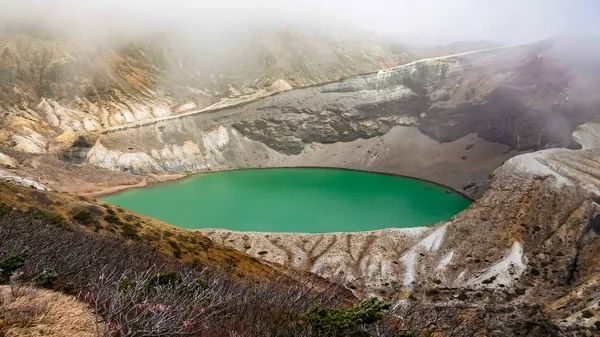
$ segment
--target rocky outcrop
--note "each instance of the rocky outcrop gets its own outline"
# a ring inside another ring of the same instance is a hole
[[[595,147],[582,150],[552,149],[517,156],[510,159],[494,172],[494,180],[489,190],[466,210],[447,221],[428,227],[353,233],[304,234],[235,232],[223,230],[202,230],[209,238],[265,260],[308,270],[326,277],[340,280],[360,294],[370,293],[401,301],[409,295],[431,303],[451,301],[465,302],[477,307],[486,303],[486,309],[513,321],[511,329],[523,324],[541,324],[557,335],[568,335],[596,329],[594,323],[600,313],[597,294],[600,289],[597,250],[600,245],[600,234],[594,226],[600,213],[600,150]],[[583,130],[599,130],[598,124],[591,123],[582,125]],[[583,311],[593,314],[591,318],[582,319]]]
[[[586,84],[587,79],[574,66],[558,56],[559,43],[545,42],[480,51],[423,60],[371,74],[354,77],[343,81],[290,91],[236,106],[185,114],[105,131],[92,148],[72,147],[65,157],[77,162],[85,161],[106,168],[142,174],[166,172],[184,172],[270,166],[328,166],[354,168],[415,176],[447,185],[475,197],[480,196],[489,185],[489,174],[505,160],[516,154],[536,149],[572,146],[571,134],[576,125],[592,117],[600,104],[600,96]]]
[[[338,82],[293,90],[238,105],[164,118],[108,130],[90,139],[80,139],[62,156],[66,160],[142,175],[170,172],[192,172],[253,167],[306,166],[343,167],[414,176],[462,190],[477,200],[466,210],[445,222],[419,229],[390,229],[372,232],[315,234],[243,233],[212,229],[202,230],[211,239],[265,260],[307,270],[329,278],[340,279],[359,295],[374,294],[397,301],[418,298],[433,305],[448,303],[498,315],[500,323],[512,321],[511,327],[498,326],[499,335],[506,335],[506,329],[536,327],[552,336],[591,331],[599,313],[597,254],[600,245],[594,221],[600,212],[599,126],[594,121],[580,125],[596,116],[600,102],[595,80],[575,60],[560,54],[560,42],[545,42],[423,60],[376,73],[354,77]]]
[[[210,47],[203,44],[201,50],[195,50],[197,44],[179,44],[179,37],[160,34],[129,39],[113,37],[92,44],[49,34],[44,37],[19,33],[18,28],[7,34],[0,32],[0,113],[0,141],[15,150],[31,153],[55,153],[64,149],[80,134],[206,109],[212,109],[252,100],[296,87],[317,84],[400,64],[413,59],[404,47],[389,44],[368,34],[359,34],[352,36],[317,34],[297,28],[276,27],[271,30],[257,30],[249,36],[237,37],[228,49],[209,51]],[[299,51],[304,57],[295,57]]]

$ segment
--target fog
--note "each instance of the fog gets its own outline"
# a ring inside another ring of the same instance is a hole
[[[494,43],[507,44],[531,41],[555,35],[574,34],[592,35],[600,33],[600,21],[595,17],[600,11],[600,1],[590,0],[316,0],[83,0],[0,0],[0,22],[12,24],[39,25],[51,31],[91,40],[111,34],[143,34],[150,31],[174,32],[187,38],[218,39],[259,29],[287,25],[297,25],[326,32],[331,30],[350,31],[359,28],[408,44],[421,45],[449,43],[460,40],[487,40]]]

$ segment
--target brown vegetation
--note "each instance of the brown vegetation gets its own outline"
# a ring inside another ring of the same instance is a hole
[[[5,204],[0,204],[0,263],[10,274],[12,284],[31,284],[70,294],[89,304],[101,318],[97,320],[99,336],[174,336],[178,335],[209,336],[345,336],[350,332],[365,336],[419,336],[436,331],[444,331],[449,336],[470,336],[475,329],[471,319],[462,319],[458,308],[451,305],[439,308],[435,315],[427,312],[427,306],[422,307],[410,302],[388,311],[387,306],[374,303],[366,314],[360,306],[351,308],[353,301],[347,290],[333,283],[327,283],[315,276],[294,279],[274,269],[264,269],[264,274],[241,273],[235,262],[221,266],[214,264],[208,266],[197,260],[187,261],[150,245],[142,240],[133,240],[119,231],[102,230],[94,231],[93,227],[113,225],[118,229],[121,222],[130,223],[119,210],[93,209],[73,220],[78,213],[62,215],[46,212],[33,208],[26,211],[16,210]],[[170,231],[164,240],[178,244],[184,240]],[[27,319],[22,326],[33,326],[34,319]],[[214,248],[209,246],[205,250],[210,254]],[[238,277],[231,277],[233,269]]]
[[[248,275],[258,275],[264,273],[279,273],[284,271],[280,268],[266,265],[255,259],[233,249],[215,243],[199,232],[184,230],[151,218],[147,217],[86,197],[77,197],[61,193],[42,191],[17,186],[7,183],[0,182],[0,201],[25,212],[33,208],[47,214],[52,214],[60,217],[64,223],[79,229],[114,235],[132,241],[138,241],[146,244],[160,252],[170,256],[176,256],[183,262],[189,262],[226,270],[233,275],[241,274]]]
[[[47,290],[34,289],[26,287],[0,286],[0,336],[14,337],[45,336],[56,337],[67,336],[90,337],[94,336],[94,316],[85,304],[75,300],[73,297]]]

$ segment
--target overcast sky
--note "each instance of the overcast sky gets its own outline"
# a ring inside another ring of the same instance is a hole
[[[0,0],[0,21],[14,20],[26,23],[45,22],[71,32],[100,35],[111,29],[136,31],[150,29],[176,29],[194,34],[209,34],[232,27],[251,27],[256,24],[294,23],[303,22],[308,24],[338,21],[356,25],[384,36],[400,39],[403,43],[422,44],[439,44],[471,39],[483,39],[498,43],[511,43],[524,42],[559,34],[576,34],[595,35],[600,33],[600,0],[213,0]]]

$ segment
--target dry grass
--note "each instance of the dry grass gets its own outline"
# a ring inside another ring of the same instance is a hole
[[[35,208],[47,213],[60,215],[68,222],[79,225],[86,230],[107,233],[128,237],[126,229],[134,229],[138,240],[153,247],[169,256],[176,256],[183,262],[196,262],[205,266],[228,270],[234,275],[243,275],[247,276],[268,274],[285,272],[281,267],[265,265],[257,259],[223,245],[215,243],[201,233],[178,228],[160,221],[104,203],[92,198],[74,196],[63,193],[40,191],[13,185],[8,183],[0,182],[0,201],[8,205],[25,211],[31,208]],[[86,226],[77,222],[74,218],[75,213],[80,210],[89,211],[92,215],[92,224]],[[119,223],[111,223],[105,220],[110,209],[119,220]]]
[[[47,336],[69,336],[94,337],[94,316],[85,304],[69,296],[47,290],[41,290],[22,287],[0,286],[0,336],[12,337]]]

